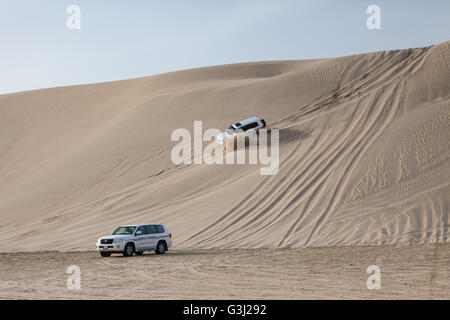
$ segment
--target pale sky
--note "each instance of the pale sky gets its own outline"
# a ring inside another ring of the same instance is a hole
[[[332,57],[375,51],[427,46],[450,40],[450,0],[436,0],[337,1],[265,0],[194,0],[190,1],[136,0],[1,0],[0,5],[0,94],[33,89],[134,78],[189,68],[240,62],[278,60],[309,59]],[[381,11],[381,30],[369,30],[366,25],[367,17],[366,8],[373,4],[379,6]],[[81,12],[81,29],[69,30],[65,24],[69,16],[65,11],[70,4],[78,5]]]

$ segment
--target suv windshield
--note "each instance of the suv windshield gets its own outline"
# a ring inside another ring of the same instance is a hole
[[[122,227],[118,227],[112,234],[113,235],[129,235],[133,234],[133,233],[136,228],[135,226],[120,226]]]
[[[229,134],[233,134],[235,130],[235,129],[232,125],[225,131]]]

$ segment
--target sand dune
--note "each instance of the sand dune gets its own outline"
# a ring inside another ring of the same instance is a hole
[[[448,242],[450,197],[450,42],[426,48],[379,52],[333,59],[236,64],[181,71],[143,78],[98,84],[64,87],[0,95],[0,251],[73,250],[92,250],[97,238],[122,223],[164,222],[174,234],[175,248],[258,248]],[[262,176],[255,165],[174,165],[170,159],[172,131],[176,128],[192,129],[194,120],[202,120],[204,128],[224,128],[236,121],[255,115],[266,119],[270,127],[280,129],[280,169],[275,176]]]

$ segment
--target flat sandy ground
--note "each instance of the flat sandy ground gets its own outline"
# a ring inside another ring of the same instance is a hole
[[[391,299],[450,299],[450,244],[434,245],[375,246],[293,249],[208,250],[200,251],[172,251],[160,256],[153,253],[127,258],[118,255],[103,259],[95,252],[0,253],[0,298],[5,299],[197,299]],[[66,268],[71,264],[79,265],[81,272],[81,290],[68,290],[66,284],[67,279]],[[378,265],[381,271],[381,288],[369,290],[366,285],[367,277],[367,266]]]

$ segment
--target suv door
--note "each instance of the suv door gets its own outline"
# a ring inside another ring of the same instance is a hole
[[[146,237],[147,237],[145,226],[140,226],[136,229],[135,233],[135,242],[136,250],[143,249],[145,249],[147,245],[146,242],[148,241]],[[139,231],[143,233],[139,235],[136,234]]]
[[[156,233],[156,241],[155,246],[157,245],[158,241],[166,236],[167,236],[163,226],[161,225],[155,225]]]
[[[148,239],[147,243],[149,248],[153,249],[156,248],[157,242],[158,242],[157,231],[155,225],[147,225],[145,226],[146,230]]]

